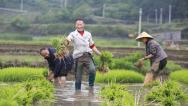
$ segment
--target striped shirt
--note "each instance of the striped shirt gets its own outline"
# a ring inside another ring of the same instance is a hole
[[[91,48],[92,45],[94,45],[94,41],[92,40],[92,36],[90,32],[86,31],[85,30],[82,36],[77,30],[76,30],[72,32],[68,35],[67,40],[71,41],[73,44],[74,49],[73,52],[73,58],[75,59],[80,57],[84,54],[82,53],[86,53],[87,52],[92,54],[93,52]]]

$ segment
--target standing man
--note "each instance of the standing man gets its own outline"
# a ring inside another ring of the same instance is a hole
[[[144,58],[140,59],[140,61],[145,61],[143,60],[149,59],[150,61],[151,67],[149,71],[147,73],[145,78],[144,85],[145,85],[153,81],[153,80],[157,80],[161,81],[165,80],[162,78],[163,70],[166,66],[167,62],[167,55],[161,46],[154,40],[152,36],[145,32],[142,32],[136,39],[136,40],[144,43],[146,48],[146,54]]]
[[[99,55],[101,54],[99,50],[96,47],[93,40],[92,41],[92,37],[91,33],[85,30],[84,29],[85,24],[83,19],[77,19],[75,23],[76,30],[70,33],[66,39],[67,39],[66,45],[68,45],[71,41],[73,44],[74,49],[73,52],[73,57],[75,61],[75,88],[76,92],[75,93],[76,95],[80,95],[81,93],[81,86],[82,76],[84,68],[86,69],[89,75],[89,80],[88,78],[89,86],[89,95],[93,95],[93,88],[96,74],[96,70],[92,57],[93,50],[97,55]]]

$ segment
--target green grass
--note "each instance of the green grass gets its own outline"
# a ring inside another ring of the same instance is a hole
[[[127,70],[112,70],[107,73],[100,73],[98,72],[96,76],[96,82],[99,83],[109,83],[113,82],[118,83],[142,83],[144,79],[144,76],[136,72]]]
[[[54,96],[53,94],[54,90],[54,88],[52,84],[46,80],[35,80],[31,81],[28,81],[12,85],[2,86],[0,86],[0,106],[30,106],[34,104],[32,103],[39,102],[45,102],[53,100]]]
[[[24,67],[22,68],[9,68],[1,69],[0,72],[0,81],[5,82],[17,82],[29,80],[39,79],[43,79],[44,78],[43,73],[45,69],[43,68],[30,68]]]
[[[61,35],[45,36],[44,37],[40,36],[40,37],[38,36],[36,37],[32,35],[29,35],[21,33],[11,33],[5,32],[7,33],[0,33],[0,44],[49,44],[47,45],[51,44],[52,39],[53,39],[59,36],[63,36]]]
[[[31,35],[27,35],[19,33],[0,33],[0,44],[36,44],[40,45],[41,44],[46,45],[44,44],[49,45],[51,45],[52,41],[52,39],[59,37],[62,37],[63,39],[63,35],[53,35],[47,36],[35,37]],[[124,39],[118,38],[105,38],[95,37],[94,35],[93,39],[95,42],[97,46],[104,47],[131,47],[129,46],[133,47],[137,46],[137,41],[134,39],[130,39],[122,38]]]
[[[181,82],[185,84],[188,84],[188,69],[183,69],[185,70],[181,70],[173,72],[170,74],[170,78],[173,80]]]
[[[120,39],[122,38],[113,38],[109,39],[105,38],[99,38],[95,37],[97,38],[94,37],[94,40],[97,46],[102,47],[136,47],[137,45],[137,41],[133,39],[128,39],[124,38]]]
[[[25,62],[29,63],[36,62],[43,62],[43,58],[39,55],[0,55],[0,61],[3,63],[5,63],[9,61],[14,61]]]
[[[34,45],[50,45],[51,43],[51,39],[53,39],[53,37],[49,37],[48,36],[44,37],[32,37],[32,40],[24,41],[26,40],[16,39],[18,40],[12,39],[0,39],[0,44],[19,44]]]
[[[53,100],[54,96],[53,94],[54,90],[54,88],[52,84],[44,78],[43,73],[45,69],[41,68],[32,68],[24,67],[20,68],[14,67],[16,68],[9,68],[1,69],[0,72],[0,82],[2,82],[0,88],[0,106],[31,106],[33,103],[38,102],[45,102]],[[7,84],[4,82],[8,82]]]
[[[31,41],[32,39],[32,35],[28,35],[20,33],[11,33],[7,32],[5,33],[0,33],[0,39],[9,40],[18,40]]]
[[[161,84],[158,85],[153,87],[150,92],[149,91],[145,97],[146,101],[150,102],[157,103],[161,106],[180,106],[180,102],[181,104],[186,98],[186,97],[185,93],[181,87],[182,86],[178,83],[173,81],[168,81],[164,82],[161,86]]]
[[[133,95],[130,94],[124,85],[115,84],[112,84],[102,87],[99,94],[102,98],[103,102],[102,101],[101,106],[133,106],[134,104],[134,99]]]

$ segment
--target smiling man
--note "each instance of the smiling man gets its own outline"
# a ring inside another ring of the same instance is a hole
[[[96,47],[93,40],[92,41],[92,36],[90,32],[86,31],[84,28],[85,24],[83,19],[77,19],[75,23],[76,30],[70,33],[66,39],[67,39],[67,46],[71,41],[73,44],[74,49],[73,52],[73,56],[75,63],[75,85],[76,95],[77,95],[81,94],[81,86],[82,76],[84,68],[85,68],[89,75],[89,80],[88,78],[89,84],[89,94],[92,94],[93,96],[93,88],[95,79],[96,71],[94,63],[92,57],[93,52],[94,52],[98,55],[100,55],[101,54],[99,50]]]

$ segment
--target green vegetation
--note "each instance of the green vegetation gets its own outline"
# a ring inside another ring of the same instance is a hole
[[[116,69],[129,70],[133,70],[139,73],[145,74],[147,70],[149,67],[149,63],[150,62],[146,61],[144,67],[140,68],[138,68],[134,65],[141,57],[142,59],[142,56],[143,54],[139,52],[135,52],[137,53],[133,53],[130,55],[125,57],[119,58],[115,58],[110,61],[113,61],[109,64],[108,65],[110,69]],[[98,67],[101,63],[100,62],[100,58],[98,57],[96,57],[94,58],[97,65]]]
[[[67,54],[68,53],[68,49],[66,44],[63,43],[65,43],[64,39],[65,39],[64,35],[63,37],[54,39],[52,41],[52,45],[56,50],[56,55],[59,56],[63,56]]]
[[[113,63],[111,68],[114,69],[123,69],[134,70],[140,73],[145,73],[146,69],[144,68],[146,67],[138,68],[135,66],[134,65],[139,59],[143,57],[143,54],[140,52],[135,52],[137,53],[133,53],[128,56],[127,56],[123,58],[118,58],[114,59]],[[147,63],[149,62],[145,62],[145,66],[149,65]]]
[[[53,100],[54,98],[53,91],[54,93],[54,88],[52,84],[44,78],[43,73],[45,69],[41,68],[29,68],[25,67],[23,68],[9,68],[1,69],[0,72],[0,80],[1,82],[5,82],[8,84],[6,85],[0,86],[0,106],[19,106],[21,105],[26,106],[30,106],[34,104],[35,103],[49,102]],[[11,82],[16,82],[15,84]]]
[[[133,53],[130,55],[125,57],[119,58],[113,58],[111,61],[108,65],[110,69],[115,70],[113,69],[128,70],[133,70],[144,75],[145,75],[145,73],[149,70],[150,66],[150,64],[149,60],[146,60],[144,63],[143,67],[139,67],[141,68],[135,66],[135,64],[139,59],[143,57],[143,54],[140,52],[135,52],[137,53]],[[176,64],[172,61],[168,61],[167,65],[165,69],[164,74],[168,74],[167,75],[174,71],[180,70],[183,68],[180,65]],[[101,64],[100,57],[96,57],[98,56],[94,57],[95,62],[97,66],[101,66],[99,65]]]
[[[33,40],[32,36],[28,34],[16,33],[12,33],[8,32],[10,33],[0,33],[0,38],[1,40],[0,41],[4,41],[11,40],[15,41],[19,40],[27,42],[28,41],[32,41]]]
[[[112,83],[110,82],[119,83],[142,83],[144,79],[144,76],[136,72],[127,70],[112,70],[107,73],[102,73],[98,72],[96,76],[96,82],[101,83]]]
[[[9,68],[1,69],[0,72],[0,81],[5,82],[20,82],[30,80],[40,79],[44,79],[43,72],[45,69],[41,68],[28,68],[24,67],[26,68]]]
[[[25,18],[18,16],[16,18],[15,16],[11,22],[11,26],[16,30],[22,31],[27,29],[27,27],[28,29],[30,25],[29,20],[28,20]]]
[[[74,30],[74,20],[79,17],[83,17],[86,22],[86,30],[90,31],[93,36],[109,38],[124,38],[135,37],[137,34],[138,27],[137,24],[139,12],[139,8],[143,8],[143,18],[142,31],[146,31],[150,33],[169,31],[183,30],[183,38],[186,37],[187,19],[187,6],[186,6],[188,2],[185,0],[180,1],[182,2],[169,0],[165,1],[160,0],[158,1],[152,2],[148,0],[138,1],[127,0],[125,1],[121,0],[115,1],[117,0],[99,0],[95,1],[91,0],[71,0],[66,2],[60,2],[63,0],[30,0],[24,2],[23,10],[28,11],[20,14],[12,11],[7,11],[1,10],[0,21],[1,32],[5,33],[9,32],[22,34],[27,36],[6,38],[2,39],[26,39],[33,42],[32,36],[45,36],[61,34],[67,34]],[[20,0],[8,1],[4,0],[0,0],[0,8],[20,9]],[[159,12],[159,8],[163,8],[164,18],[164,24],[160,25],[156,25],[154,21],[155,20],[154,11],[157,8]],[[172,13],[172,24],[169,25],[166,21],[168,12],[168,7],[171,3],[173,12]],[[119,47],[130,46],[129,42],[124,44],[122,40],[118,42],[110,45],[116,44],[115,45],[114,47]],[[145,23],[148,18],[150,19],[150,23]],[[101,44],[105,46],[109,44],[107,39],[107,44]],[[131,43],[136,46],[136,41]],[[6,44],[6,41],[2,42]],[[105,8],[103,7],[105,4]],[[49,44],[48,42],[45,43]],[[105,14],[102,13],[105,12]]]
[[[180,105],[181,102],[185,100],[186,96],[183,90],[182,90],[180,85],[179,84],[179,83],[171,81],[167,81],[161,85],[155,86],[151,89],[151,93],[150,91],[146,96],[146,101],[154,103],[158,103],[163,106],[175,106]]]
[[[52,39],[56,38],[61,35],[48,36],[46,37],[39,36],[35,37],[29,34],[18,33],[14,33],[6,32],[7,33],[3,32],[5,33],[0,33],[0,39],[1,37],[0,42],[0,44],[26,44],[24,45],[31,44],[37,44],[35,45],[39,44],[37,45],[43,44],[47,45],[51,44]]]
[[[40,102],[44,101],[42,102],[52,101],[54,97],[53,95],[54,89],[52,84],[46,80],[42,79],[44,80],[36,80],[23,82],[18,84],[3,86],[0,87],[0,106],[32,106],[33,103]]]
[[[129,39],[123,38],[109,38],[111,39],[107,38],[93,37],[95,38],[93,38],[98,48],[99,47],[136,47],[137,45],[137,43],[135,39],[131,39],[127,38]]]
[[[37,55],[36,56],[32,55],[0,55],[0,61],[1,63],[5,63],[11,61],[15,61],[28,63],[37,62],[43,62],[43,58],[41,56]]]
[[[55,35],[39,37],[34,37],[30,35],[24,35],[16,33],[0,33],[0,38],[3,38],[1,39],[0,40],[0,44],[21,44],[28,45],[26,44],[41,45],[51,45],[51,43],[53,40],[54,39],[61,37],[61,39],[63,35]],[[97,37],[94,36],[93,38],[98,48],[99,47],[135,47],[137,42],[133,39],[127,39],[113,38],[113,39]],[[23,37],[27,36],[26,37],[26,38]],[[30,38],[27,38],[28,37]],[[26,39],[28,40],[25,40]]]
[[[188,39],[188,27],[182,30],[182,38],[184,39]]]
[[[172,72],[177,71],[182,69],[182,67],[181,66],[177,64],[172,61],[168,61],[167,65],[165,69],[165,74],[169,74],[168,75]]]
[[[122,38],[128,38],[129,33],[134,34],[136,30],[136,25],[121,25],[121,24],[107,25],[90,24],[86,24],[86,30],[90,31],[93,36],[96,37],[104,37],[109,38],[113,37]],[[26,29],[25,32],[30,34],[33,35],[41,35],[45,36],[50,35],[65,34],[69,34],[70,32],[75,30],[74,25],[75,24],[70,24],[55,23],[51,24],[35,24],[29,27],[27,31]]]
[[[101,106],[134,106],[134,99],[133,95],[132,95],[129,93],[124,85],[115,84],[112,84],[105,86],[101,88],[100,93],[99,93],[103,100],[103,104],[102,102]]]
[[[103,65],[107,65],[111,63],[112,62],[112,58],[113,56],[110,52],[104,51],[101,53],[100,60]]]
[[[143,9],[144,18],[149,15],[152,22],[155,18],[153,13],[154,9],[158,9],[163,8],[164,12],[164,14],[168,14],[168,7],[170,3],[174,9],[175,9],[173,13],[173,19],[183,19],[187,18],[187,6],[188,2],[185,0],[180,1],[182,2],[168,0],[164,1],[162,0],[154,1],[145,0],[139,1],[125,0],[127,1],[121,0],[117,0],[119,1],[113,0],[104,0],[100,1],[86,0],[73,0],[67,1],[67,3],[59,1],[60,0],[47,0],[49,1],[43,0],[30,0],[24,2],[24,9],[26,9],[31,12],[27,13],[32,15],[28,15],[34,17],[32,18],[34,22],[46,23],[59,22],[68,22],[72,21],[76,17],[83,17],[88,21],[96,22],[94,21],[96,20],[91,17],[94,16],[102,16],[103,14],[103,9],[105,9],[105,17],[120,19],[125,20],[137,20],[139,7],[140,8],[144,8]],[[19,9],[20,5],[20,1],[19,0],[9,1],[4,0],[0,0],[0,6],[2,7]],[[164,15],[165,20],[167,17],[168,19],[168,15]],[[106,4],[106,8],[103,8],[103,4]],[[38,12],[38,14],[35,13]],[[186,12],[181,12],[184,11]]]
[[[111,53],[107,51],[103,51],[100,56],[99,59],[100,61],[99,65],[100,63],[99,70],[99,71],[106,72],[109,70],[109,66],[112,62],[112,57],[113,57],[112,53]]]
[[[170,74],[170,78],[173,80],[178,81],[185,84],[188,84],[188,70],[184,69],[185,70],[181,70],[173,72]]]

